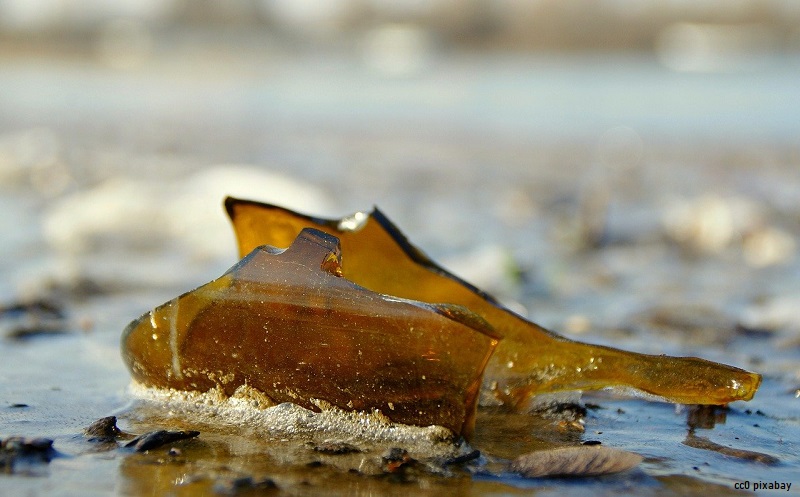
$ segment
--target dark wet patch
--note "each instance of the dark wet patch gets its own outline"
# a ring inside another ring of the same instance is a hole
[[[43,336],[52,336],[65,335],[70,333],[67,329],[63,328],[61,324],[53,323],[52,326],[48,324],[46,325],[41,323],[31,327],[25,326],[17,326],[7,329],[5,336],[8,339],[12,341],[20,341]]]
[[[218,494],[225,495],[236,495],[245,493],[258,492],[259,496],[264,491],[275,490],[279,489],[273,480],[268,478],[260,479],[255,479],[251,476],[242,476],[244,477],[228,478],[217,480],[213,486],[213,491]]]
[[[45,318],[58,319],[66,317],[62,305],[55,301],[47,299],[37,299],[25,302],[17,302],[4,306],[0,307],[0,317],[4,318],[22,315],[36,315]]]
[[[740,459],[747,460],[769,465],[779,464],[780,460],[776,457],[763,453],[730,447],[718,444],[705,437],[696,436],[695,434],[690,432],[682,444],[694,448],[717,452],[723,455]]]
[[[733,338],[737,330],[735,322],[723,313],[711,307],[692,304],[676,304],[674,305],[659,305],[638,313],[631,318],[632,323],[637,327],[657,334],[662,338],[669,338],[676,341],[697,345],[723,345],[729,343]]]
[[[37,336],[60,335],[69,333],[69,324],[62,304],[55,300],[47,299],[36,299],[28,301],[13,302],[0,308],[0,335],[11,341],[21,341]]]
[[[84,301],[94,297],[106,295],[118,290],[114,285],[100,282],[83,274],[69,279],[52,279],[46,282],[42,291],[57,298],[75,301]]]
[[[775,334],[776,330],[768,328],[762,327],[755,327],[747,325],[740,323],[736,324],[736,331],[739,335],[747,338],[762,339],[772,338]]]
[[[576,402],[558,402],[556,403],[546,404],[540,407],[537,406],[532,412],[544,418],[567,422],[578,421],[586,417],[587,411],[586,407]]]

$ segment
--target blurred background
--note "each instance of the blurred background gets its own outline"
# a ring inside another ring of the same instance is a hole
[[[0,181],[4,243],[0,294],[7,300],[46,279],[90,281],[101,286],[201,283],[233,262],[234,246],[220,204],[227,193],[280,203],[317,215],[336,217],[378,204],[423,247],[442,258],[490,245],[483,257],[501,264],[507,251],[514,266],[540,271],[523,293],[550,292],[555,284],[539,266],[577,248],[666,239],[692,254],[731,254],[741,267],[770,268],[792,261],[797,244],[800,144],[800,4],[791,0],[580,0],[558,1],[471,0],[403,1],[363,0],[239,0],[227,2],[64,0],[0,0]],[[474,263],[468,256],[459,268],[467,271]],[[186,263],[176,272],[173,257]],[[474,278],[493,272],[477,269]]]

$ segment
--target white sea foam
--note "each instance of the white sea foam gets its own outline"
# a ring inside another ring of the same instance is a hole
[[[471,448],[449,430],[441,426],[411,426],[393,422],[377,411],[371,413],[346,411],[335,407],[322,400],[314,401],[319,411],[306,409],[293,403],[273,404],[268,397],[253,388],[243,387],[230,397],[218,390],[202,392],[152,388],[133,382],[129,390],[143,407],[156,407],[155,412],[172,419],[180,418],[197,427],[228,433],[262,438],[267,441],[306,444],[313,446],[325,444],[346,444],[357,449],[365,457],[371,457],[380,463],[380,457],[389,449],[398,448],[406,451],[410,457],[433,466],[470,452]]]

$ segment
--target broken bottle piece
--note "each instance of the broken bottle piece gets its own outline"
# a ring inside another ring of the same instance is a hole
[[[440,425],[467,437],[472,430],[483,372],[499,337],[483,319],[456,305],[424,303],[376,293],[342,278],[339,242],[335,237],[314,229],[303,229],[284,251],[268,246],[257,247],[221,277],[148,312],[126,328],[122,340],[123,357],[135,381],[150,387],[202,391],[218,389],[230,396],[243,386],[258,390],[276,403],[291,402],[316,411],[326,404],[346,410],[373,412],[377,410],[393,421],[413,425]]]
[[[503,337],[489,363],[484,378],[484,394],[495,401],[517,408],[526,408],[531,397],[541,393],[574,390],[595,390],[610,387],[636,390],[667,401],[686,404],[726,404],[733,401],[751,399],[760,384],[760,375],[737,368],[697,358],[648,355],[569,340],[525,319],[504,307],[492,297],[440,267],[417,248],[376,208],[371,214],[361,213],[339,220],[309,217],[277,206],[251,201],[228,198],[225,204],[233,225],[242,255],[262,244],[285,246],[304,228],[311,227],[339,237],[345,258],[341,267],[344,277],[375,292],[426,302],[448,302],[462,306],[482,317]]]

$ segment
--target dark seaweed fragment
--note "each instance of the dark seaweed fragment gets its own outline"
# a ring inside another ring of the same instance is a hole
[[[337,455],[361,452],[361,449],[353,445],[343,442],[322,442],[324,443],[317,444],[313,446],[313,450],[320,453],[332,455]]]
[[[444,462],[444,466],[462,464],[476,460],[481,457],[481,452],[477,449],[468,453],[455,457]]]
[[[174,442],[193,438],[199,435],[200,431],[179,431],[157,430],[140,435],[124,445],[125,448],[132,448],[137,452],[145,452]]]

